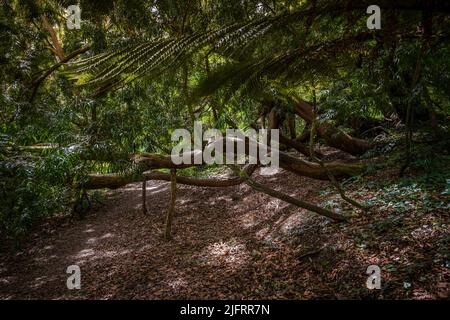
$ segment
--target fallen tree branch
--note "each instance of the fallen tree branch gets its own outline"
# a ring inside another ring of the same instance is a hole
[[[356,175],[362,173],[367,164],[361,161],[351,163],[333,161],[326,163],[326,170],[318,164],[293,157],[280,151],[280,167],[297,175],[323,180],[329,180],[327,169],[336,177],[346,177]],[[106,188],[115,189],[130,183],[135,182],[142,181],[142,176],[134,174],[89,174],[86,181],[82,184],[84,189],[99,189]],[[142,172],[155,169],[179,169],[191,167],[200,165],[192,164],[186,164],[176,165],[171,161],[171,157],[167,156],[150,154],[141,154],[133,156],[134,160]],[[237,185],[242,181],[237,177],[224,180],[198,179],[191,185],[196,185],[200,184],[206,187],[220,187]],[[147,179],[162,180],[167,180],[168,176],[163,173],[146,173]],[[179,183],[191,184],[191,178],[186,178],[180,177]]]
[[[227,179],[205,178],[197,178],[177,176],[177,182],[181,184],[202,187],[226,187],[235,186],[245,182],[245,178],[241,176],[235,176]],[[155,180],[170,181],[170,174],[165,173],[149,172],[144,172],[143,175],[148,180]],[[246,175],[251,176],[258,166],[255,165],[246,165],[243,170],[246,174]]]
[[[290,155],[279,150],[279,163],[280,167],[295,174],[321,180],[328,180],[328,173],[319,164],[304,160]],[[170,156],[143,153],[133,156],[134,161],[143,166],[147,170],[168,168],[169,169],[174,168],[179,169],[202,165],[207,163],[195,164],[193,160],[194,154],[192,151],[192,164],[183,164],[177,165],[173,163]],[[366,166],[366,163],[362,161],[352,161],[348,162],[334,161],[326,163],[328,169],[337,178],[354,176],[363,172]],[[246,152],[248,152],[248,148],[246,148]]]
[[[316,126],[316,131],[325,141],[329,145],[354,155],[359,155],[364,153],[373,147],[373,144],[365,140],[355,138],[335,127],[325,122],[322,122]],[[294,112],[302,118],[309,124],[312,123],[314,115],[313,110],[313,106],[301,99],[297,97],[293,99],[295,103],[294,108]]]
[[[115,174],[88,174],[87,181],[83,182],[80,186],[84,189],[91,190],[107,188],[112,189],[116,189],[124,186],[130,183],[142,181],[142,176],[135,176],[122,174],[118,174],[114,173]]]
[[[336,221],[347,221],[347,218],[345,216],[339,215],[331,211],[306,202],[270,188],[259,183],[247,177],[246,184],[255,190],[269,195],[294,205],[308,210],[329,218]]]
[[[255,190],[269,195],[294,205],[308,210],[337,221],[345,221],[348,219],[341,215],[336,214],[331,211],[292,197],[288,195],[270,188],[254,181],[250,177],[257,167],[253,165],[248,165],[241,171],[240,176],[222,180],[220,179],[203,179],[177,176],[176,181],[181,184],[203,187],[225,187],[237,185],[245,183]],[[145,178],[147,179],[171,181],[173,175],[165,173],[144,173]]]

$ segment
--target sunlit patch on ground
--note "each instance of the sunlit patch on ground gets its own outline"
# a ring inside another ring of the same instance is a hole
[[[86,261],[90,261],[107,258],[111,258],[110,259],[129,254],[132,251],[127,249],[119,251],[107,250],[96,250],[92,249],[88,248],[90,249],[84,249],[80,251],[80,252],[73,256],[74,259],[76,264],[82,264],[86,262]]]
[[[259,173],[263,176],[273,176],[281,172],[281,169],[278,168],[264,167],[260,169]]]
[[[36,289],[44,286],[49,282],[54,281],[56,278],[56,276],[52,275],[54,276],[43,276],[35,278],[34,283],[31,284],[31,288]]]
[[[347,224],[337,224],[325,218],[256,192],[245,185],[229,188],[225,190],[179,186],[176,210],[172,228],[172,241],[165,241],[162,235],[169,196],[166,183],[149,181],[147,191],[149,212],[144,216],[140,210],[142,204],[141,183],[134,183],[131,188],[116,190],[106,204],[91,212],[82,220],[74,220],[48,235],[39,237],[20,251],[0,257],[0,297],[4,299],[25,297],[30,298],[72,299],[87,298],[105,299],[126,298],[155,299],[201,299],[286,298],[291,299],[380,297],[365,287],[367,265],[376,264],[382,268],[386,297],[404,297],[418,299],[445,297],[449,289],[445,286],[449,265],[442,250],[447,226],[444,222],[445,212],[412,216],[371,212],[371,219],[359,218]],[[337,199],[333,189],[327,194],[316,191],[328,187],[328,183],[294,178],[288,172],[276,176],[258,177],[259,181],[285,193],[319,205],[324,201]],[[67,277],[66,268],[74,263],[81,266],[83,291],[69,292],[65,285]],[[405,267],[409,270],[411,276],[405,276]]]
[[[210,245],[205,248],[198,256],[198,261],[202,264],[219,267],[222,266],[237,268],[243,264],[246,263],[249,258],[249,254],[247,250],[245,245],[237,240],[233,239],[225,242],[217,242]]]
[[[167,283],[168,287],[174,290],[178,290],[187,286],[188,286],[188,283],[184,278],[180,277],[176,277],[173,279],[171,279],[167,281]]]

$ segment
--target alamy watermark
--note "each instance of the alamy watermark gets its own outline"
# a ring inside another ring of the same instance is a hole
[[[77,29],[81,29],[81,9],[79,5],[69,5],[66,10],[67,20],[66,24],[68,29],[71,30]],[[368,18],[366,24],[368,29],[373,30],[381,30],[381,8],[377,5],[370,5],[365,12],[368,14],[372,14]]]
[[[381,28],[381,10],[379,6],[377,5],[371,5],[367,8],[366,12],[367,14],[371,14],[368,18],[366,24],[367,28],[371,30],[375,30],[373,29],[380,30]]]
[[[366,272],[369,276],[367,279],[366,283],[366,287],[370,290],[377,289],[381,289],[381,270],[379,266],[377,265],[371,265],[367,268]]]
[[[172,141],[179,143],[172,149],[171,156],[172,162],[177,165],[184,164],[260,164],[275,169],[279,169],[279,129],[274,129],[270,130],[264,129],[257,130],[251,129],[244,131],[237,129],[227,129],[224,135],[219,129],[209,129],[203,132],[203,123],[197,120],[194,124],[194,137],[187,129],[176,129],[171,136]]]
[[[71,274],[67,279],[66,284],[67,288],[70,290],[78,289],[79,291],[81,288],[81,270],[79,266],[77,265],[71,265],[67,267],[66,272],[66,273]]]
[[[77,29],[81,29],[81,9],[79,5],[70,5],[66,10],[67,20],[66,24],[68,29],[70,30]]]

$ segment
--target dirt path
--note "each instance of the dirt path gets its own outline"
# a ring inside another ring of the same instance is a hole
[[[64,223],[51,228],[46,234],[39,234],[17,254],[2,254],[0,261],[0,299],[26,298],[37,299],[126,299],[130,298],[145,299],[247,299],[270,298],[302,299],[311,298],[371,298],[382,297],[385,291],[375,292],[367,290],[365,269],[376,258],[358,249],[352,231],[345,225],[337,225],[323,218],[254,191],[245,185],[224,189],[213,189],[179,186],[172,241],[167,242],[162,239],[163,224],[169,197],[167,182],[149,182],[147,193],[148,214],[143,216],[141,206],[141,184],[133,184],[110,193],[105,205],[88,213],[84,219]],[[325,199],[320,194],[326,183],[298,177],[283,172],[271,177],[262,177],[258,179],[278,189],[317,203]],[[66,267],[75,264],[81,267],[81,290],[68,290],[66,286]]]

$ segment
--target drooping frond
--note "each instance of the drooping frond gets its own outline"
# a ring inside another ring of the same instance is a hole
[[[250,22],[245,24],[234,24],[220,29],[207,32],[201,32],[178,39],[163,39],[159,41],[142,43],[129,45],[119,50],[111,50],[101,54],[72,63],[70,73],[76,75],[83,80],[82,84],[87,85],[99,85],[113,81],[120,82],[127,82],[132,81],[144,74],[158,73],[160,71],[178,64],[183,58],[188,56],[205,46],[212,45],[212,49],[219,51],[224,50],[239,45],[243,45],[260,36],[266,32],[270,27],[270,20],[265,19]]]
[[[220,88],[224,88],[230,94],[236,92],[239,88],[243,88],[246,94],[250,94],[254,93],[259,95],[264,85],[261,81],[274,79],[288,81],[295,83],[304,80],[308,81],[312,78],[312,74],[324,76],[332,76],[333,64],[337,59],[343,55],[360,51],[367,50],[367,41],[372,40],[372,35],[367,32],[351,36],[327,41],[309,46],[302,46],[264,59],[247,61],[230,64],[226,64],[220,67],[214,72],[200,82],[192,94],[192,100],[205,96],[211,95]]]
[[[144,75],[157,75],[168,69],[174,69],[193,54],[207,47],[211,50],[223,54],[244,50],[251,43],[272,31],[276,31],[294,24],[302,24],[304,29],[300,34],[294,31],[294,37],[298,37],[301,42],[308,32],[309,24],[319,17],[327,16],[339,18],[341,12],[354,12],[364,13],[371,1],[341,0],[333,1],[316,1],[308,2],[298,10],[260,18],[255,20],[232,24],[209,31],[201,31],[179,38],[166,38],[154,41],[125,45],[119,49],[113,49],[92,57],[87,58],[73,63],[70,73],[79,79],[80,84],[100,87],[105,86],[111,87],[130,82]],[[269,73],[274,76],[281,74],[293,74],[302,70],[301,65],[313,61],[320,61],[320,55],[329,52],[319,45],[316,52],[309,52],[301,47],[262,59],[253,65],[247,65],[241,72],[253,80],[262,75]],[[417,10],[423,10],[423,1],[413,1],[399,0],[394,4],[388,1],[384,0],[379,4],[390,10],[402,9]],[[434,7],[444,12],[449,10],[448,6],[438,4]]]

